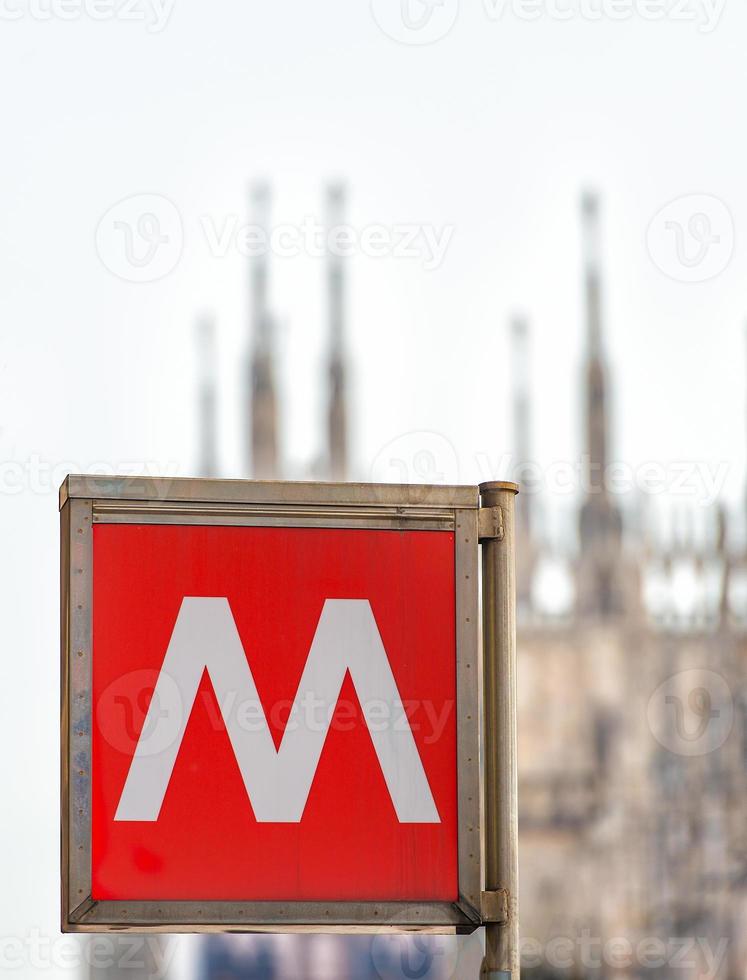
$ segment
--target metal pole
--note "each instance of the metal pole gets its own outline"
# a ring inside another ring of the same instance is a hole
[[[481,974],[487,980],[519,980],[517,755],[516,738],[516,600],[514,545],[514,498],[519,489],[515,483],[489,482],[480,485],[481,508],[483,649],[484,680],[485,874],[484,916],[486,920],[485,953]]]

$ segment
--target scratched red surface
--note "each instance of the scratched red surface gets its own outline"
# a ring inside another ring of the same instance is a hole
[[[94,899],[333,900],[454,900],[457,896],[457,826],[455,672],[454,539],[451,532],[257,528],[102,524],[94,527],[92,894]],[[204,675],[157,822],[114,822],[113,818],[183,596],[227,596],[277,747],[288,716],[281,703],[293,701],[325,598],[369,598],[401,697],[408,703],[414,736],[441,820],[439,824],[399,824],[351,680],[348,674],[300,824],[256,822],[209,679]]]

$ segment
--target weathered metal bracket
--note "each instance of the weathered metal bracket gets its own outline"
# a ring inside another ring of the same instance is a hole
[[[495,891],[483,891],[481,894],[481,916],[484,923],[503,923],[508,921],[508,911],[509,905],[507,889],[500,889]]]
[[[478,510],[478,537],[479,541],[495,539],[503,541],[504,535],[503,508],[497,505],[493,506],[483,507]]]
[[[519,487],[514,483],[493,482],[480,485],[479,534],[482,544],[483,659],[485,864],[484,891],[481,896],[481,910],[485,927],[485,953],[481,973],[482,980],[519,980],[520,970],[517,903],[518,881],[518,834],[516,728],[516,658],[514,540],[514,499]]]

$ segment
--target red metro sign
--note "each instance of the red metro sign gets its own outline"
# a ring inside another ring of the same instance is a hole
[[[93,700],[99,714],[93,737],[93,899],[394,899],[457,899],[453,534],[332,529],[96,525],[93,530]],[[153,690],[146,713],[137,702],[128,689],[128,673]],[[117,742],[129,722],[134,739],[124,752]],[[428,676],[418,676],[423,662],[429,662]]]
[[[278,484],[231,481],[140,481],[70,477],[62,489],[63,565],[63,926],[75,930],[147,926],[174,929],[423,927],[468,932],[480,924],[480,858],[477,675],[477,488]]]

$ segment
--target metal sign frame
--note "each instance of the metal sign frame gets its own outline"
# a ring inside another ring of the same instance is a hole
[[[481,531],[479,488],[475,486],[430,486],[68,476],[60,490],[61,538],[61,717],[62,929],[69,932],[142,931],[166,932],[419,931],[467,934],[487,921],[499,921],[493,893],[485,894],[481,811],[478,560]],[[454,531],[457,712],[458,901],[453,902],[205,901],[94,901],[91,896],[91,746],[94,709],[92,702],[92,562],[94,523],[135,523],[383,529],[446,530]],[[490,820],[493,812],[489,799],[486,806]]]

